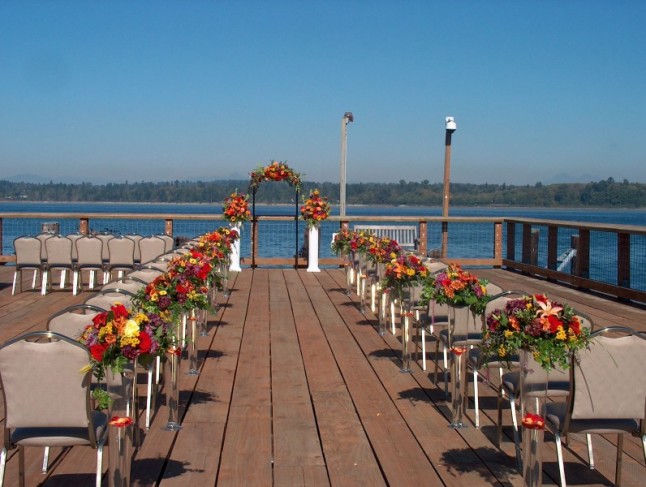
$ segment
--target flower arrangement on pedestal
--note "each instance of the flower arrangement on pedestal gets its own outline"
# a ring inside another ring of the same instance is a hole
[[[436,274],[430,279],[425,282],[422,292],[422,303],[427,304],[431,299],[440,304],[446,304],[457,307],[462,306],[468,306],[474,313],[479,314],[483,313],[487,303],[491,298],[487,293],[486,285],[487,281],[479,278],[474,274],[464,270],[457,264],[451,263],[447,269]]]
[[[174,258],[170,261],[169,266],[168,274],[174,287],[175,303],[178,311],[185,312],[195,309],[208,309],[209,305],[208,292],[208,280],[212,275],[213,267],[210,261],[205,254],[194,249],[185,254]]]
[[[370,244],[370,238],[376,238],[373,234],[369,232],[364,230],[354,231],[349,243],[350,249],[353,252],[365,255],[368,251]]]
[[[503,310],[495,310],[487,316],[486,327],[481,347],[486,355],[498,354],[503,357],[525,350],[531,352],[535,360],[545,369],[549,371],[554,367],[568,368],[571,355],[577,351],[587,347],[590,341],[590,330],[582,326],[581,321],[572,307],[552,301],[544,295],[536,294],[509,301]]]
[[[331,246],[332,252],[338,255],[348,255],[350,251],[350,243],[353,236],[354,232],[350,230],[346,227],[342,227],[339,232],[335,233]]]
[[[251,217],[251,213],[249,209],[248,198],[250,197],[246,194],[241,194],[236,191],[224,200],[223,213],[227,220],[233,223],[243,222],[248,221]]]
[[[367,255],[368,259],[376,263],[382,263],[390,261],[400,255],[402,250],[397,241],[389,238],[375,238],[373,239],[369,239],[369,243]]]
[[[250,188],[253,189],[258,187],[262,181],[286,181],[291,185],[297,188],[300,188],[301,179],[301,175],[289,167],[285,162],[279,161],[272,161],[270,164],[264,167],[260,167],[250,173]]]
[[[308,198],[304,199],[304,203],[300,209],[303,220],[307,223],[308,227],[311,227],[328,218],[331,208],[327,197],[323,197],[318,189],[314,189],[309,192]]]
[[[151,361],[157,355],[163,354],[167,345],[167,336],[168,330],[165,323],[159,316],[130,310],[121,304],[115,303],[110,310],[96,315],[83,331],[79,339],[83,343],[90,349],[93,373],[98,378],[102,380],[105,368],[110,368],[117,372],[121,372],[127,363],[134,360],[139,360],[145,363]]]
[[[382,288],[393,288],[397,290],[401,293],[406,286],[413,286],[421,284],[428,275],[428,270],[420,258],[412,254],[401,254],[386,264]]]

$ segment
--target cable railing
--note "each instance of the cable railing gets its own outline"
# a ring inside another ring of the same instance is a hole
[[[646,302],[646,226],[596,224],[583,222],[496,217],[345,216],[333,216],[321,223],[319,233],[319,265],[323,267],[340,266],[341,260],[332,253],[330,244],[334,235],[343,225],[351,229],[356,226],[375,225],[390,227],[415,225],[418,229],[416,253],[460,264],[466,267],[493,267],[509,269],[630,300]],[[188,239],[227,225],[221,215],[126,213],[115,214],[95,213],[0,213],[0,263],[14,263],[13,239],[23,235],[36,235],[43,232],[66,234],[98,234],[102,233],[151,235],[164,234],[172,236],[177,240]],[[243,267],[307,267],[306,235],[307,225],[293,217],[277,216],[258,216],[241,228],[241,260]]]

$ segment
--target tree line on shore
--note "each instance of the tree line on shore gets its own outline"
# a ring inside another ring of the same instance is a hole
[[[248,184],[246,180],[188,181],[117,183],[98,185],[90,183],[71,184],[61,183],[31,183],[0,180],[0,197],[5,201],[112,202],[187,203],[220,203],[235,190],[246,192]],[[596,182],[523,185],[451,183],[451,206],[492,206],[581,207],[618,207],[633,208],[646,207],[646,184],[623,181],[618,183],[612,178]],[[351,183],[347,185],[346,194],[347,204],[441,206],[443,197],[443,184],[426,181],[417,182],[400,180],[396,183]],[[296,196],[295,189],[284,182],[265,183],[258,188],[256,195],[256,203],[292,203]],[[339,201],[339,183],[326,183],[303,182],[301,192],[305,197],[314,186],[334,204]]]

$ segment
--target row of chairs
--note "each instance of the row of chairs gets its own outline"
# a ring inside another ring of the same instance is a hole
[[[566,486],[561,441],[569,433],[580,433],[586,435],[590,468],[594,468],[594,461],[591,434],[618,434],[615,484],[620,485],[624,433],[641,437],[646,460],[646,360],[646,334],[623,327],[610,326],[592,332],[592,345],[573,359],[569,370],[554,369],[548,374],[543,371],[538,363],[530,359],[530,368],[545,374],[535,380],[543,380],[547,387],[539,393],[548,397],[547,426],[555,436],[561,484]],[[436,342],[434,380],[436,384],[440,358],[439,347],[442,347],[445,390],[448,379],[448,351],[452,345],[469,347],[468,366],[472,369],[475,425],[480,427],[479,394],[478,386],[481,379],[493,387],[493,382],[498,382],[497,421],[499,443],[502,437],[502,405],[506,396],[510,405],[517,459],[520,465],[520,432],[515,409],[520,406],[520,374],[518,357],[493,357],[485,361],[477,346],[481,341],[482,323],[477,320],[456,320],[453,331],[449,332],[449,311],[448,306],[431,301],[425,309],[417,308],[417,331],[422,353],[422,368],[426,370],[425,341],[430,335]],[[503,309],[509,300],[516,299],[529,293],[517,290],[504,290],[492,284],[487,284],[488,292],[495,297],[487,305],[484,316],[498,309]],[[593,321],[581,312],[575,311],[583,326],[593,330]],[[432,272],[440,272],[444,266],[440,263],[429,263]],[[498,381],[489,381],[491,372],[498,374]]]
[[[24,486],[24,446],[44,446],[43,473],[47,473],[50,446],[65,447],[87,445],[97,450],[96,486],[101,486],[103,450],[108,430],[108,418],[106,413],[92,409],[90,390],[97,385],[86,365],[91,361],[88,349],[76,340],[95,315],[108,310],[116,301],[130,307],[133,295],[142,287],[164,272],[168,263],[177,252],[171,251],[158,256],[142,267],[103,286],[99,293],[86,299],[84,303],[70,306],[50,316],[47,322],[47,330],[28,333],[7,342],[0,349],[0,378],[5,400],[5,440],[0,458],[0,487],[3,483],[8,449],[17,446],[19,453],[19,483]],[[147,370],[146,414],[145,425],[149,429],[156,393],[154,389],[159,383],[160,376],[159,363]],[[134,414],[137,420],[139,415],[137,398],[133,396]],[[46,400],[48,396],[55,396],[55,401]]]
[[[75,295],[83,288],[83,271],[89,274],[89,289],[95,288],[97,273],[101,273],[104,284],[110,281],[114,272],[119,277],[173,249],[173,238],[166,235],[144,237],[139,235],[120,236],[108,235],[89,236],[76,234],[66,236],[46,234],[42,234],[35,237],[29,236],[18,237],[14,241],[16,264],[13,281],[12,295],[22,291],[23,271],[33,270],[32,289],[36,287],[38,274],[42,272],[41,283],[41,294],[45,295],[52,287],[52,272],[56,270],[60,271],[60,288],[65,288],[67,271],[72,275],[72,290]]]

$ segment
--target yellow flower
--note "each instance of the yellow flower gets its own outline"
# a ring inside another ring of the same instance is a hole
[[[123,333],[124,337],[138,337],[140,330],[140,326],[135,320],[131,319],[126,322],[126,323],[123,329]]]
[[[498,354],[500,357],[504,357],[507,355],[507,351],[504,345],[500,345],[498,350]]]
[[[508,338],[514,334],[514,332],[510,330],[505,330],[504,333],[505,338]]]

